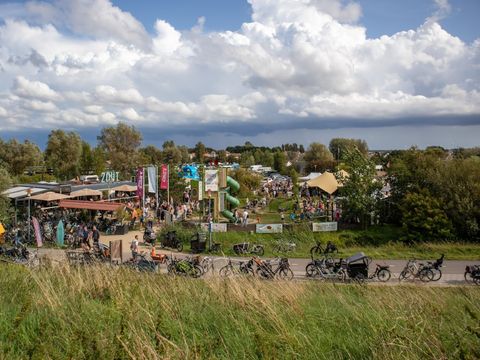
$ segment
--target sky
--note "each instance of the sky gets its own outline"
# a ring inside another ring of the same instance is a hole
[[[478,146],[480,131],[480,27],[476,18],[480,12],[480,1],[476,0],[202,0],[153,1],[141,0],[54,0],[18,1],[0,0],[0,136],[4,138],[31,139],[44,148],[50,130],[59,128],[76,131],[93,145],[102,127],[122,122],[133,125],[142,131],[145,144],[161,145],[167,139],[191,146],[200,140],[210,147],[221,148],[250,141],[255,144],[271,146],[294,142],[306,145],[314,141],[328,143],[332,137],[363,138],[374,149],[401,149],[413,146],[441,145],[448,148]]]

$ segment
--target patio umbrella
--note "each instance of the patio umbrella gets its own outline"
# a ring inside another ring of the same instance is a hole
[[[32,196],[31,195],[31,200],[43,201],[47,202],[60,200],[63,199],[69,198],[69,196],[68,195],[52,192],[51,191],[45,193]]]
[[[118,186],[111,189],[114,191],[130,192],[134,192],[137,191],[137,186],[133,185],[120,185],[122,186]]]
[[[337,190],[339,185],[335,177],[332,173],[328,172],[326,172],[322,174],[322,175],[307,182],[308,187],[318,187],[329,194],[331,194]]]
[[[76,191],[75,191],[70,194],[70,198],[82,197],[93,196],[102,196],[102,192],[97,190],[90,189],[86,188],[88,189],[84,189]]]

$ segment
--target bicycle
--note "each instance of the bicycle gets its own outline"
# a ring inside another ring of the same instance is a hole
[[[190,276],[196,278],[200,277],[204,273],[200,266],[196,264],[190,259],[181,259],[169,258],[169,261],[167,265],[167,272],[170,274],[184,276]]]
[[[248,242],[244,242],[246,243],[241,243],[233,245],[233,250],[237,255],[248,254],[252,254],[260,256],[264,256],[264,246],[259,244],[251,244]]]
[[[372,279],[376,278],[381,282],[387,282],[391,277],[391,273],[388,265],[383,265],[376,264],[376,268],[374,273],[367,278],[370,280],[374,280]]]
[[[310,276],[315,278],[319,277],[319,280],[323,281],[327,280],[344,282],[348,279],[347,265],[344,259],[340,259],[337,263],[330,259],[325,258],[321,260],[314,260],[314,266],[310,268],[312,272]]]
[[[248,261],[239,261],[238,266],[234,266],[232,259],[228,258],[228,263],[219,270],[219,275],[222,277],[226,277],[238,275],[249,276],[247,275],[253,276],[254,272],[253,267],[254,261],[255,260],[251,259]]]
[[[272,250],[275,253],[283,253],[292,252],[296,250],[296,243],[292,242],[285,241],[283,240],[279,240],[281,241],[277,241]]]
[[[322,248],[321,241],[316,240],[316,245],[311,248],[310,250],[311,258],[312,260],[319,257],[321,255],[326,255],[336,253],[338,254],[338,249],[336,245],[329,241],[328,241],[325,249]]]
[[[472,265],[470,266],[466,266],[464,276],[465,280],[467,283],[472,282],[476,285],[480,285],[480,265]]]
[[[287,258],[281,258],[276,261],[268,260],[262,260],[256,257],[252,258],[257,265],[255,273],[259,278],[264,279],[273,279],[292,280],[294,276],[293,272],[291,269]],[[274,270],[273,265],[278,262],[277,266]]]
[[[444,254],[442,254],[441,257],[434,262],[427,262],[427,267],[431,269],[433,273],[433,276],[432,281],[436,281],[440,280],[442,276],[442,271],[439,269],[444,266],[443,265],[444,258]]]
[[[421,263],[418,265],[417,260],[413,259],[414,260],[409,260],[399,276],[399,281],[410,279],[419,279],[423,282],[428,282],[433,280],[434,274],[432,270],[427,266]]]

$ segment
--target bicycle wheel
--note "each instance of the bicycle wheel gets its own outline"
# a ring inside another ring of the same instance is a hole
[[[277,278],[283,280],[292,280],[294,276],[293,271],[289,268],[281,268],[277,274]]]
[[[432,282],[433,281],[437,281],[441,279],[442,275],[442,271],[439,269],[434,269],[436,270],[432,270],[433,274]]]
[[[377,276],[378,280],[381,282],[386,282],[391,278],[391,274],[390,270],[386,269],[382,269],[378,271]]]
[[[434,275],[431,269],[421,269],[418,274],[418,278],[423,282],[429,282],[433,280]]]
[[[333,280],[336,280],[340,282],[345,282],[347,277],[345,272],[342,270],[338,271],[335,275],[335,279],[334,277]]]
[[[317,267],[312,263],[309,263],[306,267],[306,277],[314,277],[318,275],[319,271]]]
[[[177,243],[176,248],[178,252],[181,252],[183,249],[183,244],[184,243],[181,242]]]
[[[412,274],[411,274],[409,270],[405,270],[406,269],[402,270],[402,271],[399,276],[399,281],[406,280],[410,278]]]
[[[473,281],[475,285],[480,286],[480,276],[477,275],[477,276],[472,277]]]
[[[255,270],[255,275],[262,279],[270,279],[271,277],[268,272],[260,267],[257,267],[256,272]]]
[[[469,283],[469,282],[473,281],[473,277],[471,272],[467,272],[467,270],[464,274],[464,276],[465,282]]]
[[[323,250],[321,246],[319,245],[314,245],[310,250],[311,257],[312,259],[317,258],[323,253]]]
[[[224,277],[228,277],[232,275],[233,273],[233,271],[231,267],[232,266],[226,265],[220,269],[219,272],[219,276]]]
[[[194,265],[190,273],[191,276],[195,278],[201,277],[203,274],[203,269],[198,265]]]

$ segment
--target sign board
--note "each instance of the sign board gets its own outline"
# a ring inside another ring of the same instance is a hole
[[[315,232],[320,232],[337,231],[338,229],[338,223],[336,222],[322,222],[320,223],[312,223],[312,231]]]
[[[122,263],[123,261],[123,256],[122,245],[123,241],[121,240],[115,240],[109,242],[110,261],[113,263]]]
[[[256,224],[256,233],[282,233],[283,231],[283,225],[281,224]]]
[[[103,183],[118,182],[119,180],[119,172],[115,171],[107,171],[101,173],[100,181]]]
[[[210,191],[214,192],[218,191],[219,187],[218,170],[206,170],[205,173],[205,190],[207,193],[210,189]]]
[[[211,231],[214,232],[227,232],[227,224],[225,223],[211,223]],[[209,223],[201,223],[201,229],[206,232],[209,232]]]

